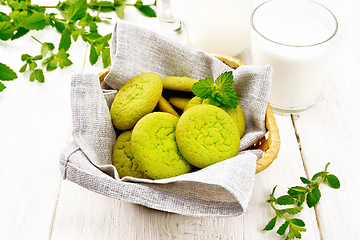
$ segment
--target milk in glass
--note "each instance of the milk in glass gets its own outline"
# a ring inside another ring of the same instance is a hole
[[[253,27],[256,31],[252,32],[253,41],[252,42],[253,64],[260,65],[270,64],[273,68],[272,85],[270,96],[270,102],[275,110],[288,110],[291,114],[291,110],[298,111],[306,109],[315,104],[321,94],[327,70],[330,50],[330,42],[328,41],[334,33],[323,22],[309,14],[293,11],[290,12],[284,11],[258,15],[253,18]]]

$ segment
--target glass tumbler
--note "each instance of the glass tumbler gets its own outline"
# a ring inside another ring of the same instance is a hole
[[[336,34],[338,28],[338,24],[336,18],[333,13],[324,6],[310,0],[270,0],[260,5],[253,11],[251,19],[252,31],[252,57],[254,65],[263,65],[270,64],[273,68],[272,84],[270,96],[270,104],[275,112],[289,114],[297,114],[313,107],[321,95],[327,71],[328,63],[331,51],[333,39]]]

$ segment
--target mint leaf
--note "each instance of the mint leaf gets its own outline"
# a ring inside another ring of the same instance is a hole
[[[200,80],[194,84],[191,90],[197,96],[205,99],[210,97],[213,90],[214,84],[214,82],[212,78],[206,78],[201,80]]]
[[[2,92],[6,87],[1,81],[0,84],[0,92]]]
[[[89,27],[91,32],[96,32],[98,27],[94,21],[93,17],[88,13],[85,13],[85,16],[79,21],[78,25],[84,28],[87,26]]]
[[[0,63],[0,80],[7,81],[9,81],[17,78],[17,75],[16,74],[11,68],[6,65],[2,63]]]
[[[238,104],[238,99],[237,95],[235,91],[232,87],[233,83],[233,73],[230,71],[221,74],[215,81],[215,88],[214,92],[216,93],[216,99],[227,108],[236,108]]]
[[[0,12],[0,22],[8,21],[8,23],[11,19],[9,16],[2,12]]]
[[[108,43],[112,36],[112,33],[110,33],[104,36],[99,35],[101,36],[94,41],[97,43],[106,43],[107,46],[108,44]]]
[[[290,221],[285,221],[279,228],[277,231],[278,234],[280,235],[284,235],[286,230],[288,227],[290,223]]]
[[[86,0],[77,0],[76,2],[69,7],[68,12],[68,19],[71,20],[79,20],[84,17],[87,9],[87,4]]]
[[[65,24],[61,22],[56,21],[54,24],[54,25],[56,29],[59,33],[62,33],[65,28]]]
[[[230,88],[228,89],[227,90],[227,94],[223,96],[222,95],[223,102],[227,101],[227,104],[222,103],[225,105],[227,105],[228,108],[236,108],[238,104],[238,97],[234,89]],[[222,101],[220,100],[219,100],[220,102]]]
[[[98,56],[97,51],[96,53],[96,49],[94,45],[91,45],[90,52],[89,60],[90,60],[91,65],[93,65],[97,62]]]
[[[309,184],[312,182],[306,178],[302,177],[300,177],[301,181],[305,184]]]
[[[104,48],[102,51],[101,56],[102,54],[102,58],[103,66],[105,68],[109,66],[111,62],[110,53],[110,48]]]
[[[124,13],[124,12],[126,5],[121,5],[117,7],[115,7],[115,12],[117,16],[121,19],[123,17]]]
[[[31,60],[29,64],[28,62],[28,65],[30,70],[34,70],[37,66],[37,63]]]
[[[221,104],[222,103],[218,101],[215,95],[215,93],[212,93],[211,96],[208,97],[209,101],[210,99],[209,103],[212,105],[216,106],[220,106]]]
[[[85,32],[85,30],[83,29],[78,29],[73,31],[72,30],[71,35],[75,42],[76,42],[79,36]]]
[[[10,39],[13,35],[14,32],[16,28],[9,22],[0,22],[0,40],[1,40],[5,41]]]
[[[103,1],[91,0],[88,5],[89,8],[95,10],[101,11],[102,12],[106,12],[113,11],[114,9],[115,3],[114,3],[110,1]]]
[[[303,208],[302,206],[296,206],[298,207],[290,208],[282,209],[281,211],[285,212],[283,213],[289,213],[287,214],[293,215],[297,214],[301,212]]]
[[[156,12],[149,6],[145,6],[143,5],[139,7],[136,8],[147,17],[152,17],[150,18],[156,17]]]
[[[29,32],[29,30],[25,28],[21,27],[18,28],[18,30],[17,28],[15,33],[11,38],[11,40],[14,40],[19,38],[23,36]]]
[[[281,205],[287,205],[294,204],[295,202],[293,198],[294,197],[292,197],[289,195],[284,195],[282,196],[278,198],[277,197],[276,204]]]
[[[333,174],[329,174],[326,179],[327,179],[328,185],[333,188],[335,189],[339,189],[340,187],[340,182],[338,178],[334,175]]]
[[[99,33],[95,32],[90,32],[92,33],[85,33],[81,35],[81,36],[83,40],[84,41],[89,43],[92,44],[92,42],[96,41],[97,40],[102,37]]]
[[[44,81],[44,77],[42,69],[36,69],[31,73],[30,77],[30,81],[33,82],[35,81],[33,80],[36,80],[41,83],[45,82]]]
[[[71,42],[71,34],[69,30],[70,29],[65,28],[61,34],[61,37],[59,45],[59,50],[62,49],[66,51],[70,48]]]
[[[300,192],[304,193],[308,192],[308,188],[300,186],[296,186],[289,188],[288,194],[290,190],[290,192],[294,192],[298,193]],[[290,193],[289,195],[291,195]]]
[[[293,218],[289,220],[291,221],[290,222],[298,226],[304,227],[305,225],[305,224],[301,219]]]
[[[73,63],[70,59],[66,58],[62,59],[60,59],[59,62],[59,67],[62,69],[67,66],[69,66],[73,64]]]
[[[299,207],[305,200],[306,194],[309,190],[308,188],[300,186],[290,187],[287,193],[299,202],[297,204]]]
[[[37,12],[23,19],[20,23],[20,27],[31,30],[40,30],[44,29],[46,25],[46,21],[44,13],[38,12]]]
[[[27,67],[27,63],[26,63],[20,68],[19,72],[21,73],[25,72]]]
[[[314,175],[311,180],[313,181],[320,177],[322,177],[326,175],[328,173],[326,171],[322,171],[320,172],[319,172],[315,174]]]
[[[69,66],[73,64],[71,60],[67,58],[70,56],[68,55],[70,54],[66,53],[64,49],[60,49],[56,56],[57,60],[59,64],[59,66],[62,70],[65,66]]]
[[[32,60],[35,61],[40,60],[44,57],[41,55],[37,55],[33,57]]]
[[[321,195],[320,191],[318,187],[315,188],[309,192],[308,193],[306,197],[306,202],[309,208],[310,208],[316,205],[319,200],[321,196]]]
[[[276,216],[270,220],[268,224],[267,224],[263,230],[263,231],[267,231],[272,230],[275,226],[277,218],[277,216]]]
[[[46,68],[47,71],[52,71],[56,69],[58,65],[58,61],[57,60],[53,60],[49,62],[48,61]]]
[[[225,72],[218,77],[215,82],[215,83],[219,89],[222,89],[231,88],[233,83],[233,76],[231,71],[227,71],[229,72]]]
[[[42,44],[41,53],[41,54],[44,58],[48,53],[50,51],[54,49],[54,45],[51,43],[46,43],[46,42]]]
[[[23,61],[27,61],[26,60],[31,58],[32,57],[28,54],[22,54],[21,56],[21,60]]]
[[[225,105],[229,105],[230,103],[230,101],[228,97],[227,98],[227,93],[225,92],[219,91],[215,91],[217,92],[213,92],[213,94],[211,96],[218,101],[221,106],[221,103]]]
[[[294,219],[290,219],[289,231],[287,237],[287,239],[301,238],[301,233],[299,232],[306,232],[306,229],[304,228],[305,224],[301,219],[293,218]]]

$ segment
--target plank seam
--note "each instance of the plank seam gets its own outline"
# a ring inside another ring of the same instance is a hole
[[[59,189],[56,200],[54,208],[53,215],[51,220],[50,227],[49,235],[48,239],[51,240],[54,224],[57,210],[57,209],[60,193],[62,182],[64,180],[60,179],[60,184],[58,189]]]
[[[303,163],[303,167],[307,178],[310,179],[309,174],[308,168],[306,166],[305,159],[302,148],[301,144],[301,140],[298,132],[296,127],[295,120],[296,116],[298,119],[299,117],[292,114],[291,113],[292,126],[293,124],[294,131],[298,145],[302,162]],[[321,240],[323,239],[322,231],[321,229],[317,210],[315,205],[314,209],[317,226],[319,231],[320,239]]]

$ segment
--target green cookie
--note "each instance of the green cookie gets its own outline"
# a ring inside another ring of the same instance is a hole
[[[134,154],[135,160],[146,174],[148,176],[154,179],[160,179],[173,177],[187,173],[193,168],[184,158],[180,153],[175,140],[175,130],[178,118],[169,113],[159,112],[153,112],[140,119],[134,128],[131,140],[132,152]]]
[[[111,116],[114,126],[118,129],[123,130],[127,130],[133,128],[138,120],[147,114],[153,111],[157,104],[161,96],[163,87],[161,78],[157,74],[153,73],[142,73],[129,80],[118,92],[112,104],[110,111]]]
[[[190,108],[180,116],[176,129],[176,140],[180,151],[184,158],[193,165],[199,168],[203,168],[229,158],[236,156],[240,145],[240,138],[238,129],[235,123],[228,113],[216,106],[204,104],[205,105],[197,105]]]
[[[246,122],[244,113],[240,105],[238,103],[237,108],[229,108],[221,107],[220,105],[220,108],[227,112],[233,119],[239,130],[240,138],[244,135],[245,132]],[[210,104],[209,101],[209,99],[205,99],[195,96],[188,102],[184,109],[184,111],[188,110],[191,107],[201,104]]]
[[[186,77],[169,76],[162,79],[162,80],[164,88],[165,89],[180,91],[191,92],[191,89],[196,82],[199,80]]]
[[[115,143],[113,149],[112,161],[118,172],[120,178],[127,176],[129,176],[139,178],[148,178],[142,170],[140,170],[139,165],[133,161],[134,158],[132,153],[131,146],[131,138],[132,132],[133,131],[129,130],[120,134]]]

